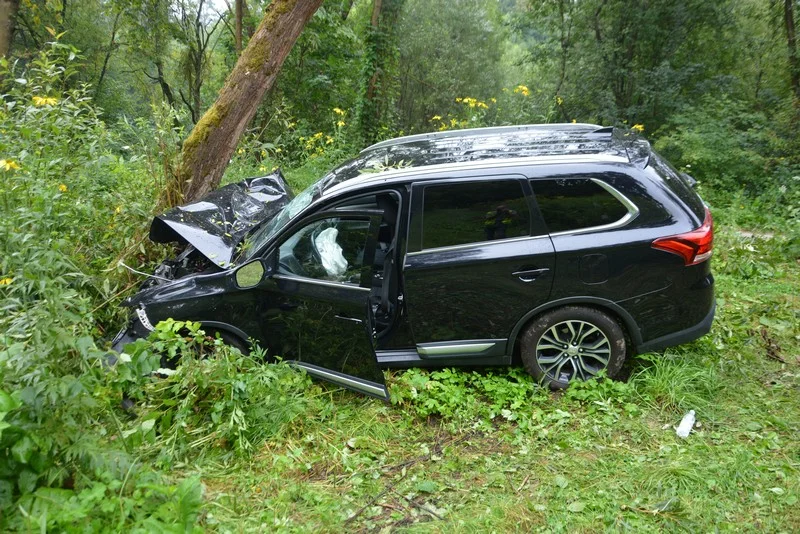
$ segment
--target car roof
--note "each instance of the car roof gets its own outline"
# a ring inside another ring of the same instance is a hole
[[[425,171],[480,168],[498,163],[520,165],[527,164],[595,162],[625,162],[645,166],[650,153],[650,144],[632,132],[592,124],[576,123],[559,124],[537,124],[444,131],[401,137],[380,142],[365,149],[355,158],[335,169],[320,181],[321,192],[325,195],[346,185],[348,189],[354,186]]]

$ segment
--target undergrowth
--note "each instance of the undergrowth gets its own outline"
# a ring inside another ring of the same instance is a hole
[[[701,340],[667,352],[636,357],[627,383],[600,378],[552,394],[518,368],[412,370],[387,373],[391,403],[381,403],[313,381],[284,363],[265,365],[262,353],[242,354],[189,323],[163,322],[149,338],[110,359],[106,345],[123,318],[115,305],[139,283],[117,264],[120,259],[146,272],[164,252],[145,241],[146,226],[157,204],[158,173],[173,155],[173,127],[139,122],[120,134],[105,126],[85,87],[66,83],[78,69],[76,51],[56,43],[25,66],[0,63],[0,133],[0,158],[0,530],[183,532],[206,529],[238,531],[380,530],[447,531],[745,530],[792,531],[800,527],[798,510],[800,341],[798,196],[793,176],[781,175],[780,186],[757,197],[706,186],[717,226],[713,269],[717,281],[718,311],[712,332]],[[350,149],[343,144],[320,151],[314,143],[288,179],[298,189],[330,167],[326,151],[339,157]],[[227,181],[268,170],[281,161],[276,145],[257,157],[237,153]],[[687,440],[677,439],[673,428],[688,409],[696,410],[699,424]],[[696,157],[709,155],[692,136]]]

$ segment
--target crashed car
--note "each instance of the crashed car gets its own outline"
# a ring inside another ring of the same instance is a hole
[[[178,242],[183,251],[157,268],[135,296],[123,301],[132,311],[130,321],[113,342],[116,350],[153,330],[153,325],[167,318],[196,321],[231,344],[245,349],[253,342],[306,370],[311,375],[372,396],[388,398],[382,367],[508,365],[519,361],[541,382],[557,389],[601,373],[617,376],[627,356],[692,341],[708,332],[716,309],[710,266],[713,238],[712,216],[685,175],[679,174],[636,133],[588,124],[550,124],[449,131],[398,138],[375,144],[294,197],[280,172],[223,187],[204,198],[155,217],[149,235],[154,242]]]

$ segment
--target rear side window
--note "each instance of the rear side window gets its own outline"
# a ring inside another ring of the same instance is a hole
[[[423,197],[422,249],[428,249],[448,246],[468,244],[529,235],[530,225],[530,215],[526,198],[523,191],[521,182],[514,180],[467,182],[425,186]]]
[[[615,223],[624,217],[629,211],[615,196],[601,186],[587,178],[556,179],[532,180],[531,184],[541,213],[550,233],[573,231]]]
[[[705,207],[700,197],[672,166],[658,154],[654,152],[649,162],[650,166],[654,168],[670,189],[678,198],[686,204],[700,221],[704,220],[705,216]]]

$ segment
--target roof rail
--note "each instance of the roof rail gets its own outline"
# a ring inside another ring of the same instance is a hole
[[[611,128],[604,128],[598,125],[585,123],[553,123],[551,124],[537,124],[491,127],[443,131],[412,135],[391,139],[374,144],[361,151],[362,153],[379,148],[385,148],[406,143],[420,141],[462,137],[467,137],[531,131],[559,131],[568,132],[572,130],[579,131],[588,131],[587,134],[605,134]]]

